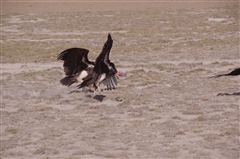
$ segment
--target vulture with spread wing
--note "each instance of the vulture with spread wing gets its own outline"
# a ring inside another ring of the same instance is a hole
[[[58,60],[63,60],[64,62],[63,64],[64,70],[66,77],[60,80],[60,82],[64,85],[69,86],[73,84],[73,83],[82,82],[85,77],[91,72],[95,64],[94,62],[88,60],[88,54],[89,50],[82,48],[71,48],[61,52],[58,56]]]

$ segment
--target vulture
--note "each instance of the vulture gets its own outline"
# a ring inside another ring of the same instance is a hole
[[[95,64],[94,62],[90,61],[89,62],[88,55],[89,50],[82,48],[71,48],[66,50],[65,50],[59,54],[57,59],[59,60],[63,60],[64,62],[63,64],[64,70],[66,77],[60,80],[61,84],[68,86],[72,85],[73,83],[82,82],[85,77],[91,72]]]
[[[222,74],[211,77],[213,78],[217,78],[223,76],[235,76],[240,75],[240,68],[237,68],[235,69],[229,73],[226,74]]]
[[[89,60],[88,57],[89,50],[88,49],[80,48],[72,48],[65,50],[58,55],[57,59],[59,60],[63,60],[64,61],[63,65],[65,74],[66,75],[64,78],[60,80],[61,84],[68,86],[72,85],[74,83],[80,83],[77,87],[77,88],[81,88],[85,87],[94,88],[94,92],[100,90],[100,84],[104,84],[107,88],[106,89],[110,90],[114,89],[117,85],[117,79],[120,74],[121,76],[121,72],[118,72],[114,64],[110,61],[109,57],[110,51],[112,47],[113,42],[112,38],[110,34],[108,34],[108,37],[102,49],[102,51],[94,62]]]
[[[117,85],[117,78],[115,78],[119,76],[116,75],[118,72],[114,64],[110,61],[109,56],[112,46],[113,42],[112,38],[110,34],[108,34],[108,38],[104,45],[102,49],[102,51],[97,58],[95,62],[95,64],[91,73],[90,73],[84,78],[82,83],[77,86],[79,88],[88,87],[92,87],[94,88],[94,92],[100,90],[100,84],[104,83],[103,84],[108,88],[106,89],[115,89],[115,88]]]

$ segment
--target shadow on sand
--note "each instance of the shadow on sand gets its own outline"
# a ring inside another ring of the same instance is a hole
[[[78,93],[83,92],[80,90],[74,90],[72,91],[71,91],[67,94]]]
[[[103,101],[103,99],[107,96],[103,95],[95,95],[93,98],[101,102]]]
[[[240,96],[240,92],[236,92],[232,93],[220,93],[216,95],[218,96]]]
[[[103,95],[97,95],[93,96],[92,94],[87,94],[89,95],[85,95],[87,96],[85,97],[92,98],[101,102],[103,101],[103,99],[107,96]],[[79,93],[84,91],[78,90],[72,90],[74,91],[70,91],[69,94],[75,93]],[[89,93],[87,92],[93,93],[93,91],[88,91],[90,90],[84,92],[87,93]]]

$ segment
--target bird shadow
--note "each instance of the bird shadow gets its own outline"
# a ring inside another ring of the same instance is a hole
[[[74,90],[72,91],[71,91],[67,94],[78,93],[83,92],[80,90]]]
[[[106,96],[104,95],[98,95],[92,96],[92,94],[89,94],[85,96],[91,98],[92,98],[99,101],[100,102],[102,102]],[[69,94],[75,93],[79,93],[84,91],[78,90],[72,90],[74,91],[70,91]],[[89,90],[85,91],[85,93],[90,93],[88,92],[92,93],[94,91],[90,91]]]
[[[89,94],[90,95],[86,95],[86,97],[95,99],[96,100],[100,102],[102,102],[106,96],[104,95],[97,95],[93,96]]]
[[[103,95],[94,95],[96,96],[92,97],[100,102],[104,101],[102,100],[107,96]]]
[[[90,90],[74,90],[69,92],[68,94],[77,93],[82,93],[80,92],[89,93],[93,93],[93,91],[89,89]]]
[[[218,93],[217,96],[240,96],[240,92],[235,92],[233,93]]]

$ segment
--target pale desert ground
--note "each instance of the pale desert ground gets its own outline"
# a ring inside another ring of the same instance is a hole
[[[1,159],[50,159],[123,158],[180,159],[239,159],[239,101],[240,97],[233,94],[240,92],[239,77],[223,77],[215,79],[209,77],[217,74],[226,73],[240,66],[239,53],[239,1],[225,2],[217,1],[209,2],[191,1],[154,2],[140,1],[114,1],[69,2],[47,1],[25,2],[2,1],[1,24],[1,153]],[[118,70],[126,73],[126,77],[120,77],[117,89],[112,91],[104,91],[93,99],[89,94],[76,89],[76,84],[69,87],[62,86],[59,81],[64,75],[61,61],[56,60],[58,54],[65,49],[73,47],[82,47],[90,50],[89,58],[93,60],[98,56],[107,37],[108,32],[112,35],[114,42],[110,57],[115,64]]]

